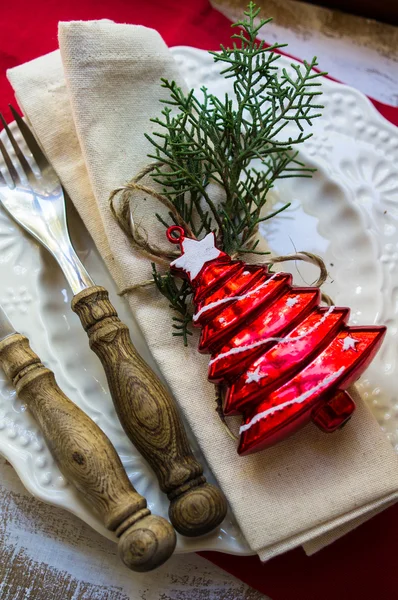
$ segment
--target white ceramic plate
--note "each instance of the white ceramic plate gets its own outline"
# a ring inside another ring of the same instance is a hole
[[[324,117],[315,123],[314,136],[307,144],[303,156],[306,161],[317,166],[318,170],[312,180],[286,180],[276,188],[271,203],[292,201],[292,208],[262,230],[275,254],[291,253],[295,248],[315,252],[324,257],[331,275],[325,289],[339,304],[352,306],[352,323],[385,323],[390,326],[386,341],[376,360],[361,380],[361,388],[381,425],[394,445],[398,445],[398,401],[394,384],[398,353],[397,335],[398,283],[398,189],[396,167],[398,163],[398,131],[381,117],[362,94],[347,87],[324,80]],[[89,349],[87,339],[78,319],[70,309],[71,294],[62,274],[50,256],[10,221],[0,208],[0,300],[18,330],[29,337],[36,352],[54,372],[62,389],[98,423],[113,442],[134,485],[147,497],[150,510],[167,517],[168,501],[158,488],[156,479],[124,434],[117,420],[110,398],[104,374],[96,357]],[[113,538],[58,471],[31,415],[18,400],[13,390],[0,374],[0,452],[13,464],[26,487],[39,499],[69,510],[107,537]],[[81,258],[95,280],[107,288],[122,319],[129,325],[134,342],[145,359],[152,362],[145,343],[124,301],[117,297],[115,287],[82,223],[71,208],[69,221],[73,240]],[[173,53],[188,84],[196,88],[204,84],[214,93],[223,95],[228,88],[208,54],[191,48],[173,48]],[[216,550],[236,554],[248,554],[248,547],[233,518],[230,514],[218,532],[195,540],[178,537],[178,551]],[[313,267],[300,264],[298,273],[294,268],[296,283],[311,283],[316,275]],[[199,459],[204,461],[191,433],[190,438]],[[281,57],[280,66],[287,67],[291,61]]]

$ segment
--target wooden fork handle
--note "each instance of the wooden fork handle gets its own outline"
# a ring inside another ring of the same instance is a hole
[[[178,413],[175,403],[158,378],[137,352],[131,341],[128,329],[119,319],[105,289],[101,287],[91,287],[77,294],[72,301],[72,308],[78,315],[89,337],[91,347],[100,359],[104,368],[115,407],[121,423],[129,438],[149,463],[157,476],[161,488],[168,496],[171,502],[169,516],[176,530],[183,535],[192,537],[206,533],[217,527],[225,517],[227,506],[224,496],[217,488],[207,483],[201,466],[192,453],[184,427]]]
[[[160,517],[151,515],[145,499],[133,487],[111,442],[98,426],[64,394],[57,384],[53,373],[43,365],[30,347],[27,338],[19,334],[15,334],[0,341],[0,362],[6,374],[12,381],[20,398],[26,403],[39,425],[50,451],[66,479],[80,491],[101,517],[105,527],[115,532],[119,540],[118,550],[121,560],[133,571],[150,571],[165,562],[175,550],[176,534],[168,521]]]

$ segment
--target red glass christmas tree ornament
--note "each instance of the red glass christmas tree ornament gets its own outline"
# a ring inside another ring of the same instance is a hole
[[[171,263],[171,271],[189,280],[194,292],[195,313],[193,317],[194,326],[202,328],[198,351],[211,354],[209,365],[209,380],[223,384],[225,393],[224,410],[225,415],[243,414],[238,453],[244,456],[274,444],[292,434],[311,420],[323,431],[332,432],[344,425],[355,409],[354,402],[345,390],[356,381],[371,361],[381,344],[387,328],[380,326],[348,326],[349,308],[320,306],[321,296],[318,288],[292,286],[292,275],[285,273],[270,273],[265,265],[249,265],[239,260],[234,260],[216,247],[214,234],[210,233],[200,241],[185,237],[183,228],[174,225],[166,231],[170,242],[180,244],[182,255]]]

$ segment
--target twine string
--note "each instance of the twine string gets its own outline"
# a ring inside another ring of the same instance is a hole
[[[167,208],[175,223],[183,227],[188,237],[197,239],[190,226],[183,218],[169,199],[152,188],[140,183],[143,178],[163,163],[157,162],[149,164],[125,185],[114,190],[111,194],[109,199],[110,209],[113,216],[125,234],[134,249],[153,262],[168,267],[171,261],[180,255],[178,251],[166,251],[148,241],[148,235],[144,227],[136,223],[132,215],[131,204],[135,192],[140,191],[154,198]],[[319,277],[311,286],[320,288],[326,281],[328,274],[325,263],[321,257],[309,252],[302,251],[293,254],[277,256],[270,256],[260,264],[271,265],[288,261],[303,261],[319,267]],[[223,393],[222,386],[216,385],[216,411],[229,435],[236,441],[238,437],[232,432],[228,424],[222,408],[222,397]],[[119,296],[123,296],[140,289],[153,285],[155,280],[151,279],[125,288],[119,292]],[[321,293],[321,300],[330,307],[335,303],[326,293]]]
[[[313,264],[319,268],[320,272],[317,280],[312,285],[319,288],[324,284],[327,278],[328,274],[325,264],[321,257],[312,253],[302,251],[294,254],[280,256],[270,257],[262,262],[263,265],[270,265],[290,261],[301,261]],[[154,280],[150,279],[131,286],[129,286],[118,292],[118,296],[124,296],[141,288],[147,287],[154,284]],[[321,293],[321,300],[329,306],[334,304],[333,300],[325,293]]]
[[[148,241],[148,236],[146,230],[134,221],[131,209],[131,202],[135,191],[141,191],[155,199],[165,206],[177,224],[183,227],[189,237],[196,238],[190,226],[183,218],[169,199],[152,188],[138,182],[163,163],[155,162],[149,164],[144,168],[132,179],[125,185],[115,189],[111,194],[109,200],[110,209],[113,216],[127,236],[133,247],[150,260],[164,266],[169,266],[170,261],[178,256],[178,251],[166,251]]]

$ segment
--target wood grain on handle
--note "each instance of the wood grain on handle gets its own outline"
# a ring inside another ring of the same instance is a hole
[[[163,518],[151,515],[145,499],[133,487],[111,442],[98,426],[64,394],[57,384],[53,373],[42,364],[30,347],[27,338],[17,333],[0,341],[0,362],[6,374],[12,381],[20,398],[26,403],[38,423],[49,448],[62,473],[85,497],[101,517],[105,526],[119,537],[119,554],[126,566],[136,571],[148,571],[164,563],[174,551],[176,540],[175,532],[169,523]]]
[[[129,438],[150,464],[158,478],[161,488],[168,496],[171,502],[169,513],[170,519],[177,531],[183,535],[190,536],[202,535],[216,528],[225,517],[227,506],[224,496],[215,486],[206,483],[202,467],[193,455],[174,401],[158,378],[137,352],[131,341],[128,329],[119,319],[105,289],[101,287],[91,287],[74,296],[72,307],[79,317],[89,337],[91,347],[102,362],[119,419]]]

